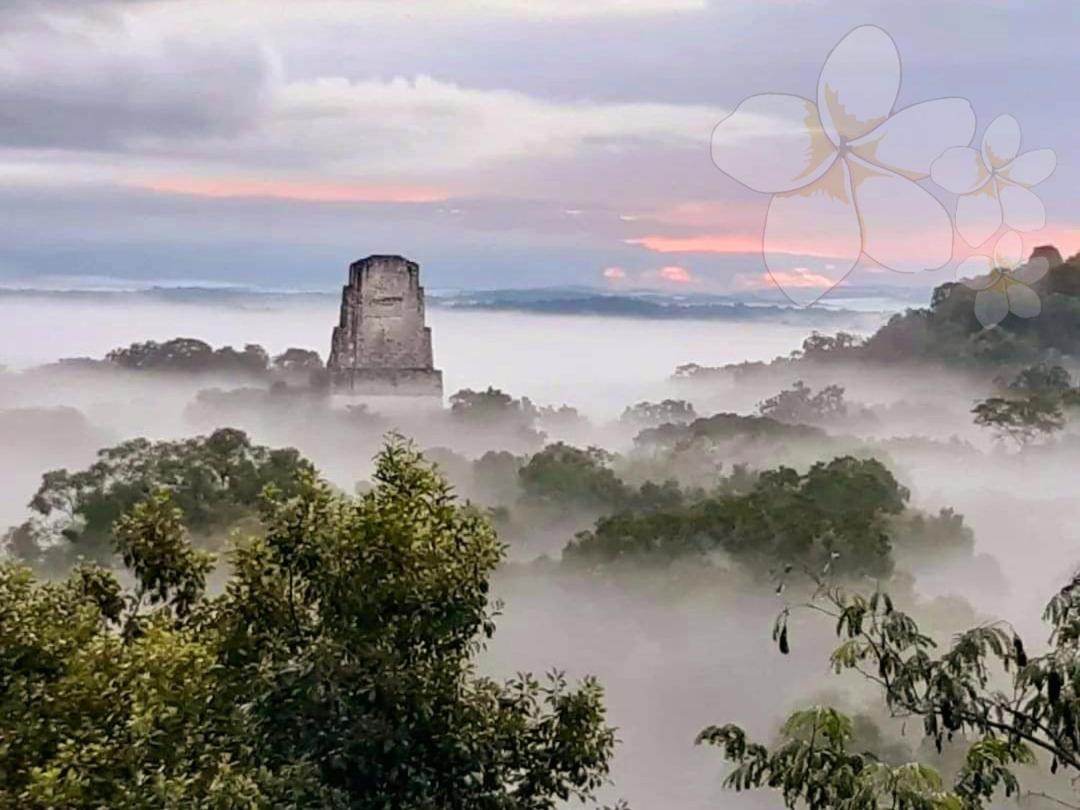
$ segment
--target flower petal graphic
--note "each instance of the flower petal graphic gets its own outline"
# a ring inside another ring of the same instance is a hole
[[[930,175],[933,182],[950,192],[957,194],[966,194],[976,190],[986,183],[990,176],[977,149],[970,147],[953,147],[946,150],[931,164]]]
[[[1049,272],[1049,260],[1043,256],[1037,256],[1032,258],[1025,264],[1011,274],[1014,279],[1025,284],[1030,285],[1034,284],[1044,277]]]
[[[1040,149],[1023,153],[1000,170],[999,174],[1012,182],[1025,186],[1033,186],[1039,184],[1050,176],[1056,167],[1056,153],[1051,149]]]
[[[932,164],[947,149],[968,144],[974,134],[977,119],[969,101],[961,98],[943,98],[916,104],[897,112],[872,131],[850,144],[852,152],[872,163],[883,166],[914,180],[929,176]]]
[[[983,187],[974,192],[960,196],[957,201],[956,218],[956,229],[966,242],[973,246],[980,245],[998,230],[1002,221],[1002,212],[994,183],[986,183]]]
[[[1038,316],[1041,311],[1041,302],[1038,294],[1029,286],[1021,282],[1013,282],[1008,285],[1006,291],[1008,302],[1009,311],[1022,318],[1029,318]]]
[[[1006,231],[995,243],[993,254],[993,260],[996,268],[1011,270],[1019,266],[1023,259],[1023,241],[1019,234],[1014,231]]]
[[[854,206],[847,167],[844,161],[836,161],[826,173],[811,185],[789,193],[774,195],[770,203],[764,231],[764,258],[766,266],[776,283],[794,304],[808,305],[818,300],[849,273],[858,260],[861,248],[859,220]],[[814,275],[825,278],[833,286],[783,285],[783,279],[804,276],[807,255],[829,257],[829,263],[814,267]]]
[[[827,58],[818,81],[817,102],[825,132],[836,145],[865,134],[883,122],[890,114],[898,93],[900,81],[900,59],[896,45],[886,32],[876,26],[864,25],[854,29],[839,42]]]
[[[1025,187],[1005,182],[997,181],[998,194],[1002,210],[1004,223],[1009,227],[1024,232],[1040,230],[1046,223],[1045,208],[1040,198],[1033,192]]]
[[[988,256],[977,254],[968,257],[959,263],[956,269],[956,280],[972,290],[982,290],[989,289],[997,282],[999,275],[994,268],[992,260]]]
[[[886,268],[901,272],[916,272],[926,269],[937,269],[948,263],[952,256],[953,236],[952,224],[946,211],[939,201],[914,181],[851,157],[847,162],[851,173],[855,202],[862,224],[863,252]]]
[[[979,322],[986,328],[992,328],[1002,321],[1009,312],[1009,301],[1007,295],[997,287],[990,289],[982,290],[976,293],[974,305],[974,313]]]
[[[1018,122],[1010,115],[1005,114],[997,117],[989,125],[984,133],[982,143],[982,156],[987,166],[992,169],[1000,168],[1013,159],[1019,151],[1021,136],[1020,128]]]
[[[740,183],[756,191],[771,193],[790,191],[811,183],[826,170],[836,151],[822,130],[815,105],[807,99],[791,95],[763,94],[744,99],[731,114],[717,125],[712,134],[712,159],[717,167]]]

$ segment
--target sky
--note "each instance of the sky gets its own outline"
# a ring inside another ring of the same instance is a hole
[[[818,102],[822,81],[831,76],[848,113],[871,91],[882,47],[844,39],[854,30],[888,34],[903,70],[893,110],[940,97],[963,99],[952,124],[908,126],[907,152],[979,146],[985,129],[999,116],[1013,116],[1023,134],[1019,151],[1053,150],[1054,171],[1032,189],[1045,209],[1045,222],[1024,222],[1023,249],[1053,241],[1067,256],[1080,250],[1077,150],[1080,9],[1074,0],[887,0],[229,0],[3,0],[0,17],[0,283],[6,286],[121,283],[237,284],[277,289],[332,289],[343,281],[349,261],[373,253],[400,253],[421,263],[426,286],[437,289],[576,285],[720,292],[781,288],[807,303],[835,284],[932,286],[952,278],[965,254],[991,253],[1010,221],[980,245],[957,238],[949,255],[930,260],[933,222],[900,202],[900,186],[880,185],[874,212],[870,181],[857,189],[859,217],[855,232],[833,216],[844,192],[774,194],[742,175],[783,170],[791,123],[779,108],[738,106],[756,94],[790,94]],[[858,170],[842,160],[819,165],[833,180],[860,183]],[[958,195],[913,175],[952,217]],[[840,41],[848,41],[847,65],[825,59]],[[890,233],[868,234],[870,216],[889,220]],[[775,226],[784,236],[763,254],[763,235]]]

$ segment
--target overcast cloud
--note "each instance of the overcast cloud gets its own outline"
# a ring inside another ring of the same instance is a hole
[[[1003,111],[1020,119],[1027,148],[1048,146],[1058,151],[1058,172],[1040,188],[1049,223],[1030,243],[1055,239],[1067,255],[1080,249],[1080,214],[1071,208],[1069,191],[1080,180],[1071,157],[1076,78],[1074,6],[1068,2],[894,3],[666,0],[416,0],[237,0],[229,3],[177,0],[72,3],[20,0],[0,7],[0,205],[0,282],[23,285],[57,274],[228,281],[276,286],[334,286],[350,258],[373,252],[400,252],[422,260],[430,284],[467,286],[605,283],[602,271],[615,265],[642,282],[725,290],[752,285],[764,269],[754,248],[767,199],[743,189],[711,165],[708,143],[714,125],[746,96],[767,91],[812,95],[827,50],[855,25],[872,21],[892,32],[905,59],[900,105],[947,94],[971,99],[981,127]],[[925,274],[888,280],[928,287],[941,281]],[[768,133],[776,121],[752,120],[745,137]]]

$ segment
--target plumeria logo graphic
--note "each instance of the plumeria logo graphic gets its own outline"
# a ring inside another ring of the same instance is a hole
[[[1042,226],[1042,204],[1029,189],[1054,171],[1053,152],[1044,149],[1019,156],[1019,126],[1008,116],[999,117],[986,131],[981,152],[970,147],[976,128],[976,115],[966,98],[939,98],[896,109],[901,79],[900,53],[892,38],[879,27],[864,24],[848,33],[828,55],[818,79],[816,101],[789,94],[760,94],[745,99],[712,132],[712,160],[719,169],[748,188],[771,195],[763,231],[762,256],[773,282],[797,305],[812,305],[840,283],[862,260],[899,273],[941,269],[953,260],[954,224],[942,203],[921,182],[931,179],[957,195],[964,221],[993,223],[993,212],[983,198],[992,197],[998,221],[976,246],[1000,229],[1002,221],[1024,231]]]
[[[956,212],[956,231],[972,246],[980,245],[997,232],[1003,222],[1008,228],[1019,231],[1035,231],[1045,226],[1045,209],[1041,201],[1030,188],[1047,179],[1056,167],[1056,155],[1052,149],[1040,149],[1020,154],[1021,132],[1019,124],[1011,115],[1001,115],[994,119],[985,131],[979,151],[969,146],[948,148],[931,166],[931,176],[934,182],[949,191],[959,195]]]
[[[796,303],[812,304],[848,275],[863,255],[889,269],[905,272],[942,268],[952,259],[953,223],[941,203],[916,181],[929,177],[931,164],[948,148],[970,144],[977,120],[969,102],[961,98],[937,99],[894,110],[902,76],[899,50],[883,29],[868,25],[853,29],[829,54],[819,76],[816,102],[793,95],[765,94],[748,97],[713,131],[712,156],[717,167],[750,189],[772,194],[764,229],[763,251],[766,267],[780,288]],[[814,276],[829,282],[816,287],[798,285],[797,279],[806,273],[806,256],[829,256],[830,261],[813,268]],[[920,235],[915,246],[899,232],[898,226]]]
[[[1023,241],[1016,231],[1006,231],[995,243],[992,256],[978,254],[970,256],[957,266],[957,279],[976,292],[974,306],[976,318],[986,328],[993,328],[1010,313],[1021,318],[1033,318],[1041,313],[1041,303],[1038,293],[1031,287],[1049,271],[1049,261],[1043,256],[1035,256],[1023,264]]]

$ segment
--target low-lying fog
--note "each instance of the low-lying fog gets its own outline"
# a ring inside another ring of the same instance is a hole
[[[494,674],[563,668],[572,676],[595,673],[606,688],[611,719],[621,738],[605,800],[624,798],[637,810],[693,810],[737,805],[780,806],[777,796],[724,793],[719,785],[726,770],[718,751],[694,747],[693,736],[708,723],[739,722],[766,740],[789,710],[827,693],[849,707],[876,706],[875,693],[852,679],[828,676],[829,627],[809,618],[794,623],[793,655],[782,658],[768,636],[780,600],[769,583],[754,582],[732,568],[704,585],[695,571],[673,569],[625,577],[548,576],[522,567],[542,552],[556,560],[563,545],[596,515],[531,525],[506,538],[514,561],[496,585],[506,604],[484,664]],[[74,356],[102,357],[108,350],[137,341],[190,336],[218,345],[260,343],[273,354],[293,345],[326,353],[338,308],[333,300],[303,298],[262,309],[186,304],[81,301],[7,296],[0,303],[0,402],[0,527],[20,522],[43,471],[62,466],[85,468],[98,449],[135,436],[166,438],[203,433],[238,420],[259,444],[294,444],[338,484],[349,489],[367,476],[384,424],[345,435],[314,410],[284,417],[259,413],[260,405],[225,412],[192,405],[200,389],[253,386],[250,381],[183,379],[83,371],[34,372],[30,367]],[[949,565],[900,576],[890,587],[920,601],[928,625],[946,633],[989,616],[1005,616],[1034,641],[1045,636],[1038,619],[1042,604],[1072,571],[1080,543],[1080,502],[1075,497],[1080,457],[1067,436],[1056,446],[1020,458],[971,424],[971,404],[988,393],[984,384],[941,370],[882,369],[870,374],[837,367],[834,379],[807,379],[814,389],[833,381],[845,386],[849,403],[867,412],[830,425],[812,447],[795,442],[731,444],[719,460],[726,474],[740,461],[762,470],[785,462],[802,468],[852,449],[879,457],[912,492],[911,506],[930,512],[949,506],[962,513],[975,538],[975,553]],[[616,424],[622,409],[641,400],[688,399],[701,417],[724,411],[754,414],[757,403],[794,383],[796,375],[784,371],[768,382],[679,384],[669,378],[678,364],[714,365],[774,358],[798,348],[810,329],[796,323],[659,320],[533,315],[428,307],[437,364],[444,372],[445,390],[498,388],[541,405],[577,407],[590,423],[556,438],[630,455],[633,435]],[[424,447],[447,446],[469,460],[509,445],[432,431],[418,438]],[[60,420],[31,410],[45,407],[77,410]],[[644,469],[640,458],[625,469]]]
[[[662,395],[664,381],[678,364],[693,362],[715,365],[744,360],[767,360],[798,347],[808,330],[802,325],[539,315],[476,310],[459,310],[429,306],[427,320],[433,331],[436,366],[443,370],[446,394],[465,388],[494,387],[547,404],[570,403],[591,416],[611,418],[629,403]],[[43,298],[0,297],[0,363],[15,369],[51,362],[64,357],[100,357],[113,348],[144,340],[166,340],[179,336],[197,337],[216,346],[259,343],[273,354],[293,345],[313,349],[325,356],[329,348],[331,327],[338,321],[338,307],[332,296],[314,301],[306,297],[262,308],[158,303],[132,304],[130,299],[90,302]]]

